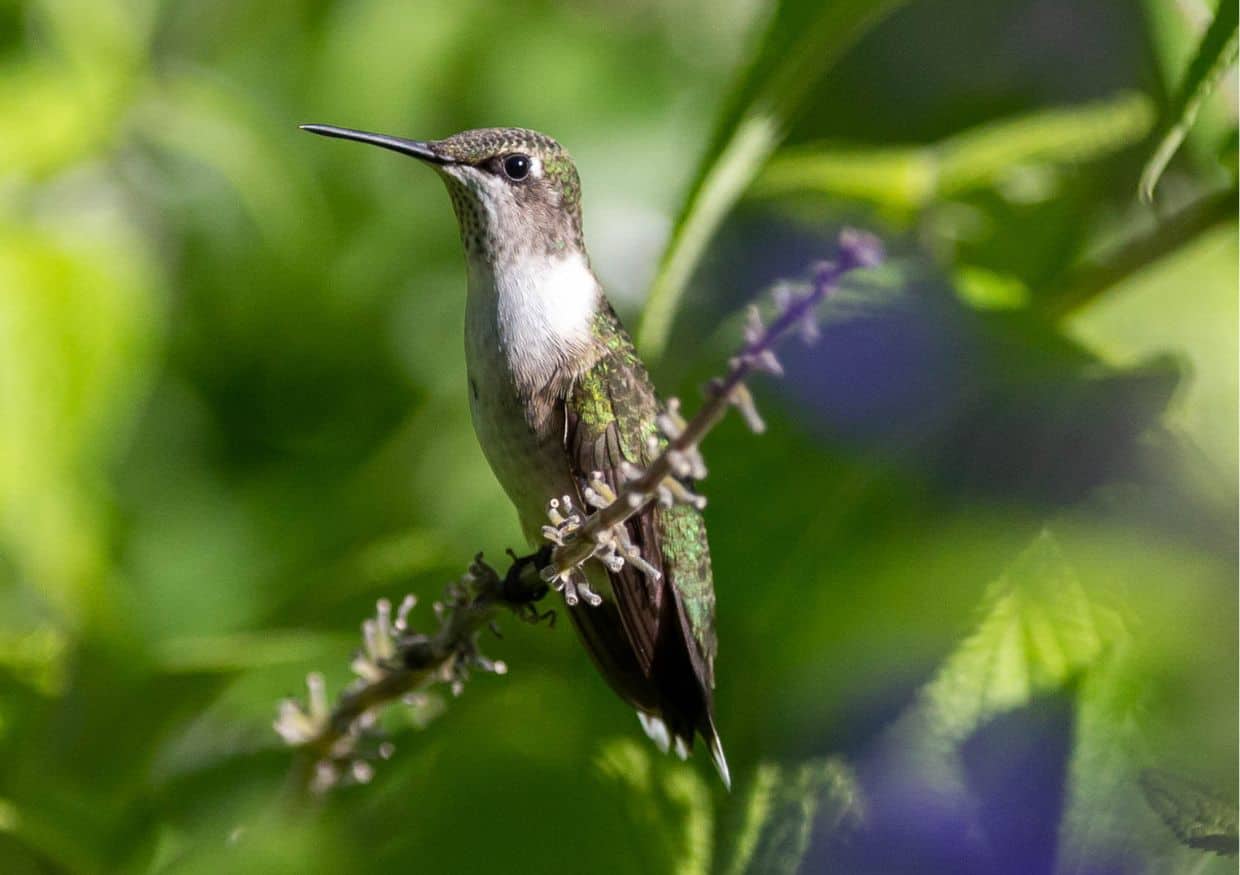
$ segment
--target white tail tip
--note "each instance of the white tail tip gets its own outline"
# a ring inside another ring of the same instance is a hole
[[[729,768],[726,759],[721,743],[717,734],[713,734],[708,740],[708,745],[713,762],[726,789],[731,791],[731,780]]]
[[[678,736],[673,738],[664,721],[661,717],[638,711],[637,715],[643,729],[663,754],[673,750],[680,759],[685,760],[689,755],[691,741]],[[731,791],[731,779],[729,767],[717,733],[713,731],[712,724],[710,734],[704,736],[715,767],[726,789]]]
[[[643,729],[662,753],[667,753],[671,745],[671,738],[665,722],[659,717],[638,711],[637,715]]]

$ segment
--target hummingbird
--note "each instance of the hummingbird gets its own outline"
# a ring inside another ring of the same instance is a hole
[[[466,261],[465,344],[469,401],[475,433],[490,467],[516,509],[525,537],[534,545],[542,543],[549,501],[567,495],[581,508],[586,484],[597,475],[618,492],[625,467],[649,464],[657,450],[659,403],[648,373],[592,270],[583,237],[580,179],[570,154],[549,136],[523,128],[470,129],[440,140],[422,141],[325,125],[302,125],[311,133],[370,144],[412,157],[434,169],[445,182],[457,218]],[[714,720],[715,598],[709,548],[703,517],[695,507],[651,505],[627,522],[628,534],[650,568],[641,570],[629,561],[613,571],[594,558],[586,564],[586,599],[566,598],[566,608],[586,650],[611,688],[636,710],[642,727],[660,749],[687,758],[696,736],[701,736],[725,785],[730,786],[729,771]]]

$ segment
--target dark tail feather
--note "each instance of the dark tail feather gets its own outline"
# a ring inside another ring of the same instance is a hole
[[[663,750],[670,748],[682,759],[687,758],[693,746],[695,735],[701,734],[723,782],[730,790],[730,773],[713,718],[713,703],[709,680],[703,676],[690,653],[677,612],[675,600],[665,595],[660,637],[652,665],[651,680],[657,691],[658,708],[649,711],[642,721],[648,733]]]
[[[567,610],[580,637],[597,669],[615,692],[638,709],[652,710],[658,707],[656,688],[642,672],[636,656],[624,633],[619,612],[613,603],[606,601],[601,605],[580,604]]]

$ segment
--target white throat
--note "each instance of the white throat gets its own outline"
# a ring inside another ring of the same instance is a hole
[[[526,255],[494,265],[470,258],[467,315],[467,351],[471,359],[488,358],[499,351],[517,382],[528,388],[540,388],[567,364],[588,351],[591,339],[591,320],[597,311],[601,295],[598,283],[583,254],[577,252],[561,255]]]

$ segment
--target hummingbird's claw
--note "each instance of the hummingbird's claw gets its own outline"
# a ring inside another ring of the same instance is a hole
[[[507,552],[513,560],[503,580],[500,591],[505,602],[516,609],[520,615],[527,606],[532,610],[534,603],[542,599],[547,591],[547,585],[538,573],[550,562],[553,545],[547,544],[534,553],[524,556],[517,556],[510,548]],[[532,579],[527,572],[533,570]],[[535,610],[533,616],[538,617]]]

